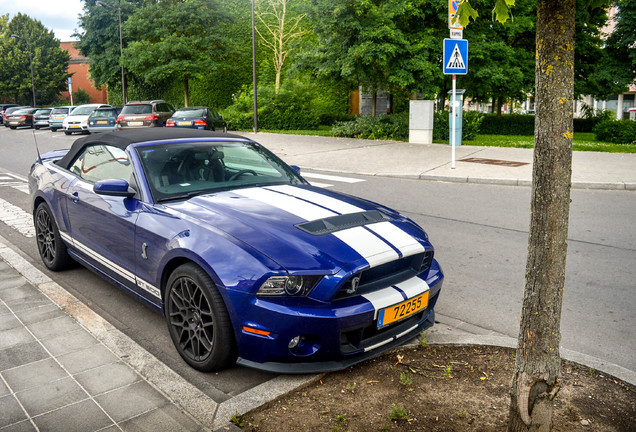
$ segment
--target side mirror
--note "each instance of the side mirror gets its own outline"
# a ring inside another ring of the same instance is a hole
[[[93,190],[97,195],[113,196],[124,197],[129,198],[135,195],[136,191],[130,187],[129,183],[125,180],[121,179],[107,179],[98,181],[94,185]]]
[[[290,167],[296,174],[300,175],[301,173],[301,169],[300,167],[295,165],[291,165]]]

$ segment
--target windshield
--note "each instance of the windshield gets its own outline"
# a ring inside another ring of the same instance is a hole
[[[76,108],[71,112],[71,115],[75,116],[76,115],[88,115],[92,113],[97,107],[95,106],[80,106]]]
[[[152,106],[148,104],[137,104],[133,105],[127,105],[123,107],[121,114],[147,114],[152,113]]]
[[[50,114],[51,110],[49,109],[42,109],[35,111],[34,115],[37,116],[42,116],[46,115],[47,116]]]
[[[204,117],[206,116],[205,109],[180,109],[182,110],[177,110],[173,115],[173,117],[178,118],[197,118]]]
[[[257,144],[246,142],[188,142],[136,147],[155,202],[184,199],[197,195],[253,186],[284,184],[305,184],[305,181],[296,174],[279,159],[267,150]]]

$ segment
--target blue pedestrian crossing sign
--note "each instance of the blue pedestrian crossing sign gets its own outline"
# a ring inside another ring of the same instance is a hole
[[[467,74],[468,68],[468,41],[464,39],[444,39],[443,48],[443,73],[447,75],[463,75]]]

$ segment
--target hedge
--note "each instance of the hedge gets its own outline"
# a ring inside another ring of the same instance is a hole
[[[610,142],[618,144],[636,144],[636,122],[629,120],[607,120],[599,122],[594,128],[593,131],[597,140],[602,141]]]
[[[535,116],[533,115],[509,114],[498,117],[497,114],[485,114],[481,125],[480,134],[493,135],[534,135],[534,124]]]

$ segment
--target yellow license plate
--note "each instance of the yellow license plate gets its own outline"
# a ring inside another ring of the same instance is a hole
[[[129,126],[143,126],[143,121],[130,121],[129,124]]]
[[[426,308],[428,304],[429,292],[427,291],[418,296],[392,306],[382,309],[379,311],[377,328],[379,328],[408,317]]]
[[[81,126],[77,125],[69,125],[70,128],[78,128]]]
[[[99,120],[98,119],[97,124],[108,124],[108,121],[106,120]]]
[[[192,124],[192,122],[190,121],[182,121],[178,122],[178,125],[181,126],[191,126]]]
[[[62,120],[65,118],[62,116],[58,116],[54,119],[58,120]]]

